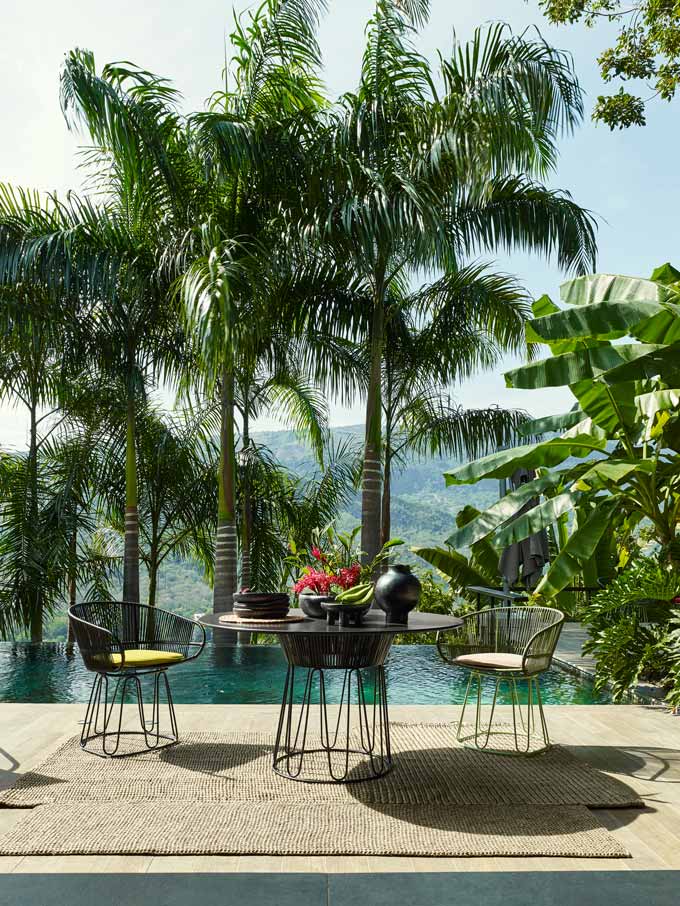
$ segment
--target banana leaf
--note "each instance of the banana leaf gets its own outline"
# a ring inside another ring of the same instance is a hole
[[[535,594],[549,599],[564,589],[581,571],[583,565],[587,563],[594,554],[602,538],[609,529],[621,502],[619,498],[603,498],[602,502],[591,512],[583,524],[575,528],[566,544],[553,561],[548,571],[536,587]]]
[[[636,399],[645,387],[640,381],[611,385],[598,381],[587,380],[574,384],[570,388],[578,400],[581,407],[594,422],[611,437],[617,436],[623,430],[635,429],[640,424]]]
[[[547,295],[543,295],[532,303],[532,309],[535,320],[527,323],[525,330],[527,342],[531,344],[547,344],[550,348],[553,355],[558,355],[592,347],[606,345],[606,341],[593,337],[569,336],[553,339],[546,339],[533,329],[533,325],[539,321],[562,312]]]
[[[433,566],[442,576],[448,580],[453,589],[463,589],[469,585],[495,585],[498,581],[498,576],[491,576],[477,569],[461,554],[455,551],[437,547],[412,547],[411,551]]]
[[[531,322],[532,331],[544,342],[577,337],[598,337],[602,339],[612,339],[622,337],[633,333],[632,329],[656,315],[667,312],[658,302],[630,301],[624,302],[616,300],[573,307],[535,320]]]
[[[554,488],[561,481],[561,476],[557,474],[548,474],[523,484],[500,499],[471,521],[459,528],[445,541],[450,548],[458,549],[471,546],[494,531],[505,522],[510,519],[531,499],[538,496],[546,490]]]
[[[579,500],[581,495],[577,492],[569,490],[543,501],[533,508],[502,526],[494,535],[494,544],[500,548],[506,548],[529,537],[546,528],[553,523],[563,514],[572,510]]]
[[[634,361],[623,363],[607,371],[603,379],[610,384],[614,384],[659,376],[667,384],[671,386],[680,384],[680,342],[667,346],[654,346],[643,355]]]
[[[665,429],[669,420],[668,416],[662,423],[656,418],[660,413],[671,414],[673,418],[677,418],[680,413],[680,389],[663,389],[641,394],[635,398],[639,416],[645,423],[645,429],[643,435],[644,441],[649,441]]]
[[[642,342],[657,344],[667,344],[680,342],[680,305],[676,304],[666,303],[661,312],[640,323],[631,331],[631,335]]]
[[[598,376],[620,366],[625,366],[637,359],[655,353],[663,347],[648,344],[634,343],[633,344],[607,345],[584,349],[537,361],[505,373],[506,386],[524,389],[569,385]],[[637,373],[633,379],[638,379]]]
[[[676,294],[661,283],[636,277],[606,274],[592,274],[573,279],[562,284],[560,288],[560,297],[562,302],[571,306],[582,306],[611,301],[618,302],[652,302],[661,303],[675,298]]]
[[[676,410],[680,409],[680,389],[663,389],[641,394],[635,397],[635,401],[639,414],[643,417],[651,420],[657,412],[668,410]]]
[[[550,432],[555,432],[573,427],[583,420],[585,416],[584,412],[578,408],[575,408],[566,413],[558,415],[542,417],[524,422],[519,425],[517,432],[520,436],[535,436]]]
[[[606,439],[587,434],[565,437],[557,437],[535,444],[529,444],[497,452],[469,463],[461,465],[444,473],[446,485],[473,484],[484,478],[509,478],[518,468],[536,469],[540,467],[552,468],[570,457],[584,458],[594,452],[602,451],[606,444]]]
[[[650,280],[666,285],[671,285],[680,281],[680,273],[669,261],[653,270]]]
[[[618,484],[635,472],[651,473],[654,469],[653,463],[649,460],[637,460],[631,461],[610,459],[598,462],[576,480],[573,486],[576,490],[589,491],[607,488]]]

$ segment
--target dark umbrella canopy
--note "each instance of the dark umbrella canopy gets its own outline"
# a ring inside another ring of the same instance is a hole
[[[499,561],[499,570],[510,587],[517,584],[521,577],[522,584],[527,588],[534,588],[538,583],[542,575],[544,565],[549,560],[549,551],[547,533],[544,529],[519,542],[516,542],[504,550]],[[520,468],[512,475],[511,482],[513,491],[523,484],[534,479],[535,473],[531,470]],[[534,498],[529,501],[519,510],[518,515],[523,514],[537,505],[538,499]]]

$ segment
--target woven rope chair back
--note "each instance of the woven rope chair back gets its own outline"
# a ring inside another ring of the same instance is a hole
[[[102,657],[128,649],[149,649],[179,652],[188,657],[194,629],[192,622],[182,619],[167,611],[131,602],[105,601],[93,601],[76,604],[69,609],[75,638],[86,665],[92,670],[102,666]]]

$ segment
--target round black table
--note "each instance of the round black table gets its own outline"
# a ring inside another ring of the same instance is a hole
[[[304,621],[283,623],[219,622],[219,614],[206,614],[199,621],[206,627],[241,632],[266,632],[277,636],[288,663],[274,748],[273,769],[282,776],[299,781],[322,783],[356,782],[381,777],[392,768],[388,706],[384,664],[395,635],[442,631],[459,627],[463,620],[452,616],[411,611],[407,625],[387,623],[383,612],[371,610],[365,617],[361,626],[344,627],[305,617]],[[325,673],[329,670],[343,671],[342,687],[337,715],[332,719],[327,708]],[[294,706],[296,671],[303,672],[304,691],[297,715]],[[314,729],[312,694],[318,685],[318,726]],[[300,610],[290,610],[290,616],[304,616]]]

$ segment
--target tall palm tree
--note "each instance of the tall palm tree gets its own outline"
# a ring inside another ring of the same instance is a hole
[[[192,119],[205,169],[220,195],[220,204],[193,234],[188,234],[174,261],[186,261],[188,266],[180,284],[188,328],[199,350],[206,390],[218,383],[221,412],[218,512],[214,592],[214,611],[231,610],[236,587],[238,550],[236,496],[236,457],[234,423],[237,395],[237,378],[257,359],[259,335],[276,319],[288,329],[280,307],[272,319],[275,300],[264,275],[275,272],[271,260],[280,257],[280,238],[269,227],[280,205],[298,196],[291,189],[297,180],[307,120],[321,104],[316,73],[321,63],[315,32],[323,0],[266,0],[254,11],[237,20],[231,38],[234,53],[229,72],[233,86],[214,96],[211,110]]]
[[[382,472],[381,390],[390,287],[396,279],[406,288],[414,272],[438,269],[443,275],[429,303],[460,291],[462,270],[479,251],[520,248],[556,255],[561,267],[582,271],[594,262],[595,248],[592,219],[564,193],[549,190],[538,181],[555,163],[557,134],[572,129],[582,116],[581,94],[569,59],[537,37],[512,35],[504,25],[477,31],[471,41],[448,58],[441,57],[437,74],[411,42],[415,31],[427,19],[428,0],[377,0],[368,28],[358,90],[345,95],[328,117],[313,154],[314,169],[309,175],[308,210],[296,227],[311,244],[324,243],[335,255],[350,260],[362,282],[367,303],[363,321],[370,342],[362,498],[362,548],[370,561],[380,548]],[[470,274],[469,291],[476,290],[478,305],[470,314],[477,324],[494,323],[498,339],[505,337],[508,348],[522,344],[514,309],[506,315],[503,299]]]

